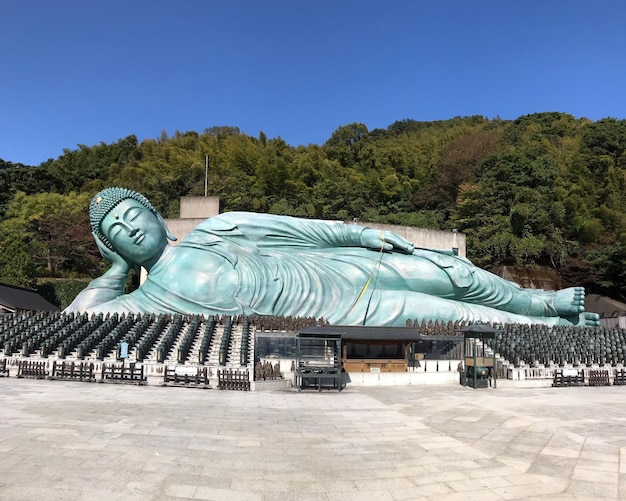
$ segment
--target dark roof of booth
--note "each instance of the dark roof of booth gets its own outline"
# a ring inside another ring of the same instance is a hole
[[[30,289],[15,286],[8,284],[0,284],[0,308],[11,311],[18,310],[47,311],[58,311],[59,308],[46,300],[35,291]]]
[[[462,338],[462,334],[457,336],[435,335],[421,334],[418,328],[400,327],[381,327],[359,326],[316,326],[300,330],[298,335],[335,335],[340,334],[343,340],[356,340],[371,341],[375,340],[394,341],[442,340]]]

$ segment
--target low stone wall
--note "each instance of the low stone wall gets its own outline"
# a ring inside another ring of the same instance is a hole
[[[460,385],[460,375],[458,371],[460,360],[421,360],[419,367],[410,368],[405,372],[383,372],[373,367],[370,372],[344,372],[344,382],[347,387],[407,385]],[[598,385],[590,381],[591,371],[605,371],[608,376],[608,384],[624,384],[626,371],[622,365],[615,366],[569,367],[562,368],[552,367],[511,367],[499,361],[496,386],[500,388],[524,388],[551,387],[555,381],[555,370],[581,371],[584,376],[584,385]],[[296,360],[271,358],[271,363],[279,365],[282,378],[254,381],[250,368],[251,390],[274,390],[287,389],[294,386],[295,377],[294,370]],[[187,365],[168,365],[151,361],[136,365],[141,368],[146,385],[164,385],[164,368],[194,370],[205,366]],[[49,374],[45,377],[54,378],[52,371],[54,361],[63,362],[55,357],[46,358],[13,356],[4,358],[6,371],[1,375],[12,378],[18,376],[20,362],[41,363]],[[103,364],[113,364],[118,366],[123,362],[111,360],[107,361],[88,360],[84,362],[93,366],[94,377],[91,381],[102,381]],[[217,387],[217,371],[220,367],[206,367],[210,387]],[[131,364],[127,361],[125,365],[130,369]]]
[[[398,372],[380,373],[348,373],[347,387],[354,386],[392,386],[396,385],[400,386],[413,385],[445,385],[460,384],[460,375],[456,370],[448,372],[410,372],[402,373]]]
[[[347,387],[354,386],[381,386],[404,385],[425,385],[434,384],[439,385],[460,384],[460,377],[457,368],[461,360],[421,360],[419,367],[411,368],[406,372],[384,372],[374,369],[370,372],[344,372],[344,379]],[[294,382],[295,376],[292,369],[295,365],[295,360],[287,359],[273,359],[274,363],[279,362],[283,379]],[[263,389],[264,385],[258,385],[257,389]]]

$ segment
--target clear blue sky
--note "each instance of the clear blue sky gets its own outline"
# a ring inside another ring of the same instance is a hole
[[[133,133],[142,139],[192,130],[199,132],[216,125],[236,126],[253,137],[262,131],[270,138],[280,136],[290,145],[323,144],[337,127],[359,121],[372,130],[406,118],[427,121],[472,115],[510,119],[534,112],[558,111],[595,120],[606,117],[626,119],[626,2],[620,0],[361,0],[0,0],[0,158],[35,166],[81,144],[110,143]]]

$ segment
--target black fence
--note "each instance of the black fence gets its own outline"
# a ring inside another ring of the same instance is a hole
[[[48,377],[52,379],[82,381],[87,381],[91,382],[95,381],[94,363],[86,362],[80,362],[54,361],[52,365],[52,374]]]
[[[165,366],[164,373],[163,386],[176,386],[195,387],[210,388],[209,382],[210,370],[206,367],[185,367]]]
[[[144,373],[144,369],[143,365],[138,367],[133,363],[128,365],[124,364],[110,364],[104,363],[102,366],[101,378],[99,382],[121,383],[142,384],[147,384],[147,378]]]
[[[221,390],[225,390],[250,391],[250,378],[249,371],[247,370],[224,369],[220,370],[218,369],[217,373],[218,379],[218,388]]]

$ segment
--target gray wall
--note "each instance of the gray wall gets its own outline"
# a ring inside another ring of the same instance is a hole
[[[174,246],[178,243],[192,230],[199,224],[207,218],[188,218],[186,219],[165,219],[166,224],[172,234],[177,237],[178,240],[175,242],[171,242]]]
[[[206,218],[219,214],[220,210],[219,205],[220,199],[216,196],[209,197],[181,197],[180,204],[180,219],[197,218],[206,219]]]

